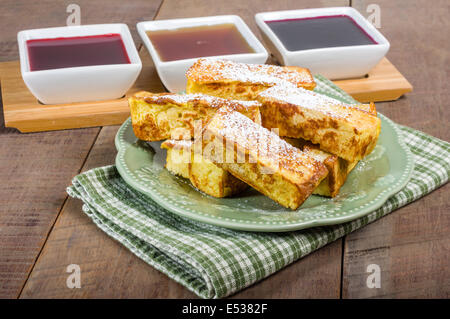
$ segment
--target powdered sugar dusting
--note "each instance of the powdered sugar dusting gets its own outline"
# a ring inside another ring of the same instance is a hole
[[[246,117],[239,113],[225,108],[221,108],[216,115],[222,117],[220,121],[221,125],[217,134],[228,142],[232,142],[247,150],[252,152],[257,150],[259,158],[272,163],[277,163],[282,167],[288,170],[300,172],[302,176],[309,172],[311,173],[323,168],[323,164],[315,160],[310,156],[281,139],[277,134],[255,123]]]
[[[343,103],[335,99],[302,88],[298,88],[291,85],[285,85],[281,86],[275,86],[264,91],[257,96],[260,101],[274,100],[287,103],[309,109],[313,109],[321,112],[331,117],[338,118],[348,118],[354,115],[355,110],[358,110],[362,112],[369,113],[354,105]]]
[[[203,58],[197,61],[186,73],[187,78],[197,82],[207,83],[214,82],[232,81],[256,84],[272,85],[281,84],[287,82],[298,86],[306,84],[313,84],[314,80],[308,69],[301,68],[291,69],[284,67],[263,64],[263,65],[239,63],[221,59]]]

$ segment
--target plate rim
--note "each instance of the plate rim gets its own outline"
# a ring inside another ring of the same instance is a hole
[[[123,157],[130,144],[124,140],[124,135],[128,128],[132,130],[131,117],[126,120],[120,127],[115,136],[115,145],[118,152],[115,160],[116,168],[121,176],[129,186],[142,193],[148,196],[159,205],[165,209],[180,216],[212,225],[238,230],[264,232],[282,232],[293,231],[320,226],[335,225],[355,220],[368,214],[378,209],[393,195],[402,189],[408,182],[412,174],[414,167],[414,161],[412,153],[404,141],[399,128],[393,121],[378,112],[379,117],[389,124],[396,136],[395,142],[400,145],[400,149],[405,153],[406,159],[406,164],[405,169],[400,179],[390,186],[381,192],[373,199],[369,202],[352,209],[358,211],[350,215],[321,218],[316,217],[309,220],[300,221],[288,223],[284,222],[275,222],[259,223],[243,220],[224,218],[182,208],[174,204],[170,204],[166,199],[159,195],[157,191],[150,191],[138,181],[133,179],[131,173],[126,166]]]

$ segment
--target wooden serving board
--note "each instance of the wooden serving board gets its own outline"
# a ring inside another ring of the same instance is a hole
[[[378,65],[373,68],[366,77],[357,79],[338,80],[333,82],[359,102],[372,102],[391,101],[396,100],[406,93],[411,92],[413,88],[411,84],[407,80],[387,58],[383,58]]]
[[[18,61],[0,63],[0,76],[5,126],[17,128],[21,132],[34,132],[78,128],[121,124],[130,116],[127,101],[127,97],[141,90],[156,92],[163,92],[164,88],[159,79],[149,56],[146,50],[141,50],[141,58],[143,65],[142,71],[135,84],[127,93],[125,97],[114,100],[88,102],[54,105],[43,105],[33,96],[21,78],[20,65]],[[365,78],[336,81],[334,82],[360,102],[396,100],[403,94],[412,90],[412,86],[385,57]]]

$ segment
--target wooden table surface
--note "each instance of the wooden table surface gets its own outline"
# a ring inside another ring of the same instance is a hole
[[[81,212],[81,202],[67,197],[65,190],[75,174],[92,168],[113,163],[116,153],[113,140],[118,127],[114,126],[27,134],[5,127],[1,117],[0,136],[0,298],[191,298],[196,297],[185,288],[146,264],[101,231]],[[236,294],[232,298],[383,298],[450,297],[450,188],[448,184],[421,199],[317,251],[257,284]],[[447,141],[450,141],[450,93],[448,89],[450,57],[448,1],[404,0],[376,0],[381,10],[381,32],[391,41],[391,48],[387,56],[414,86],[414,91],[396,102],[377,103],[378,110],[398,123],[410,126]],[[142,46],[134,27],[137,21],[223,14],[236,14],[241,16],[259,37],[253,17],[256,12],[324,6],[349,5],[347,0],[316,1],[312,0],[225,0],[166,0],[100,1],[76,0],[81,8],[81,24],[119,22],[128,23],[137,44]],[[3,0],[0,5],[0,61],[18,60],[16,35],[19,30],[64,25],[67,17],[66,6],[74,1],[33,1]],[[366,266],[375,263],[381,267],[381,289],[369,289],[366,285],[367,275]],[[68,289],[66,268],[70,263],[81,266],[81,289]],[[152,91],[163,91],[162,85],[153,69]],[[352,4],[363,10],[373,1],[353,0]]]

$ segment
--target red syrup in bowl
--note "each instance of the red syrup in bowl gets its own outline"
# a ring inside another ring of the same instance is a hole
[[[131,63],[126,51],[126,49],[120,34],[105,34],[101,35],[51,38],[45,39],[31,39],[26,42],[30,67],[30,71],[34,71],[76,67],[100,65],[121,64],[127,64]]]

